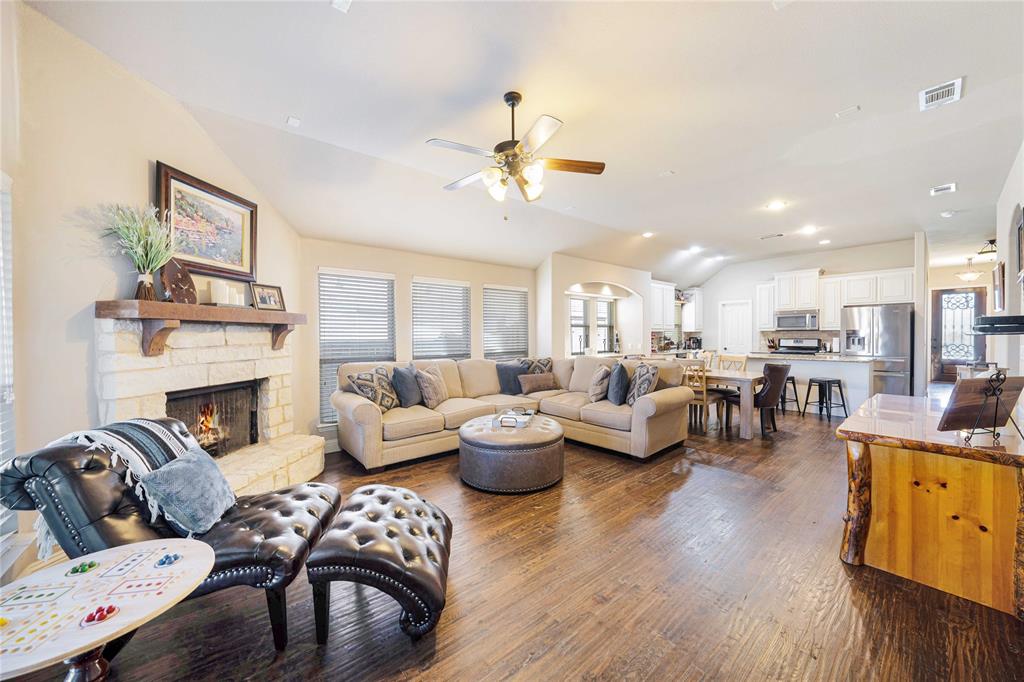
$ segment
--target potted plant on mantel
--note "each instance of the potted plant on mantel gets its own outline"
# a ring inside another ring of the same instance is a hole
[[[122,205],[112,205],[105,208],[107,226],[102,236],[115,238],[118,251],[130,258],[138,273],[138,282],[134,297],[138,300],[156,300],[156,294],[153,286],[154,274],[169,261],[180,245],[166,218],[161,220],[155,207],[151,205],[145,208],[134,207]]]

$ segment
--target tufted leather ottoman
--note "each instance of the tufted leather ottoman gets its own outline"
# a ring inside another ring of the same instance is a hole
[[[452,523],[443,511],[407,489],[383,485],[367,485],[356,489],[343,505],[331,525],[311,552],[306,563],[307,576],[313,588],[317,643],[326,644],[329,628],[330,585],[333,580],[361,583],[379,589],[399,602],[403,609],[399,623],[404,632],[415,639],[430,631],[436,625],[445,603]]]
[[[562,479],[564,468],[564,434],[561,424],[548,417],[536,414],[527,426],[521,428],[493,426],[491,415],[467,421],[460,429],[459,469],[461,479],[470,486],[489,492],[516,493],[531,492],[552,486]]]

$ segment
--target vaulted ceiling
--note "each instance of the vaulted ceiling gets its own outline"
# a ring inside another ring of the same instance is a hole
[[[896,240],[925,229],[936,257],[969,252],[995,232],[994,204],[1024,134],[1024,5],[1017,3],[804,3],[612,3],[354,2],[345,14],[326,2],[125,3],[39,2],[34,7],[188,105],[203,126],[302,234],[533,267],[552,250],[637,267],[682,284],[700,282],[725,262],[817,249]],[[510,134],[502,93],[513,88],[525,94],[516,118],[520,132],[543,112],[566,122],[543,152],[551,156],[607,161],[601,177],[548,173],[542,200],[528,205],[514,198],[498,205],[478,185],[449,194],[441,186],[482,168],[484,159],[424,145],[426,138],[440,137],[489,148]],[[964,76],[963,101],[920,113],[918,90]],[[929,187],[957,181],[956,194],[931,198]],[[763,209],[775,197],[790,203],[779,213]],[[812,237],[796,233],[807,223],[821,227]],[[861,110],[838,119],[835,113],[856,105]],[[285,125],[288,115],[302,119],[298,129]],[[786,236],[762,242],[768,232]]]

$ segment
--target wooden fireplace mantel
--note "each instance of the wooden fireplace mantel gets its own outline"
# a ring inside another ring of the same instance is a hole
[[[277,350],[283,348],[286,337],[295,329],[296,325],[307,324],[306,314],[286,312],[258,310],[251,307],[229,307],[140,300],[108,300],[95,302],[95,318],[109,319],[142,320],[142,351],[145,356],[157,356],[163,353],[167,337],[184,322],[245,324],[271,326],[272,349]]]

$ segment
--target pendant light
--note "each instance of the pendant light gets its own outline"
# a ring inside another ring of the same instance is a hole
[[[955,274],[961,280],[965,282],[974,282],[983,274],[973,269],[973,258],[968,257],[967,260],[968,270],[961,272]]]

